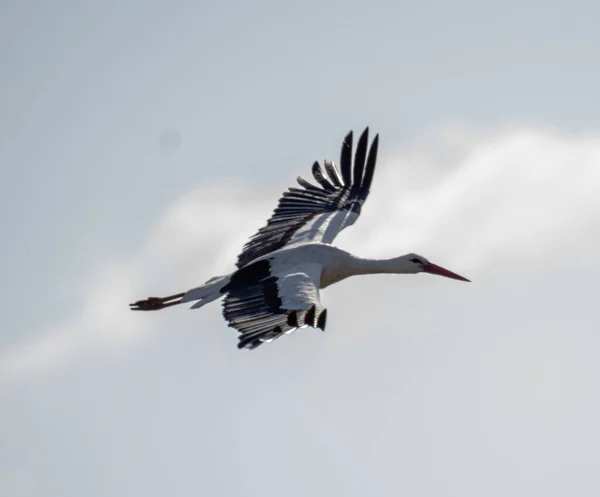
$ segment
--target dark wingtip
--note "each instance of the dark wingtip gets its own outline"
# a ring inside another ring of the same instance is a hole
[[[361,136],[359,137],[359,141],[361,140],[365,140],[367,143],[368,141],[369,134],[370,130],[370,127],[368,126],[367,125],[361,134]]]
[[[239,340],[237,345],[238,349],[245,349],[252,350],[265,343],[268,341],[273,340],[280,337],[283,333],[281,326],[277,326],[271,330],[253,331],[245,332],[240,335],[238,339]]]
[[[263,343],[256,339],[252,339],[254,340],[240,340],[237,345],[237,348],[241,350],[245,349],[246,350],[252,350],[256,348],[262,344]]]
[[[364,173],[361,184],[361,192],[364,197],[368,195],[372,182],[375,170],[377,159],[378,150],[379,134],[377,134],[373,140],[369,149],[367,161]]]
[[[343,181],[345,186],[348,186],[352,184],[352,159],[353,137],[353,131],[349,131],[346,135],[343,141],[341,150],[340,163],[340,167]]]
[[[359,139],[357,144],[354,161],[354,165],[353,184],[359,186],[363,183],[363,174],[365,167],[365,162],[367,154],[369,128],[366,127]]]
[[[298,328],[299,326],[298,318],[297,313],[296,311],[292,311],[288,316],[287,320],[287,324],[293,328]]]
[[[307,311],[304,317],[304,323],[309,326],[314,327],[315,323],[316,313],[316,305],[313,304]]]
[[[327,309],[324,309],[319,315],[317,322],[317,328],[322,329],[320,330],[325,331],[326,322],[327,314]]]
[[[318,161],[314,161],[312,168],[312,173],[314,178],[325,190],[332,191],[334,190],[334,186],[325,175]]]

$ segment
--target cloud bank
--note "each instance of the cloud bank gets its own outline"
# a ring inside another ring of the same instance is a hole
[[[600,237],[600,134],[568,134],[546,129],[517,128],[486,134],[446,131],[411,149],[388,150],[383,140],[372,193],[357,224],[339,236],[338,245],[364,256],[384,257],[415,251],[476,280],[507,268],[527,270],[545,265],[584,266],[599,252]],[[35,378],[90,353],[121,352],[152,335],[151,330],[168,324],[169,314],[151,313],[151,320],[129,311],[127,303],[138,298],[186,290],[216,274],[230,271],[244,242],[268,217],[282,191],[254,187],[210,185],[193,190],[172,205],[164,214],[139,251],[129,258],[90,261],[96,276],[79,284],[85,303],[62,321],[39,331],[30,343],[18,343],[4,350],[0,358],[0,381],[10,383],[23,378]],[[296,175],[307,171],[290,171],[290,183]],[[231,347],[235,347],[235,332],[231,330]],[[332,151],[331,158],[337,159],[337,151]]]

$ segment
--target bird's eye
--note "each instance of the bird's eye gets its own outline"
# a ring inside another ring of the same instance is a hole
[[[417,258],[413,258],[409,260],[412,262],[418,264],[423,264],[425,263],[421,260]]]

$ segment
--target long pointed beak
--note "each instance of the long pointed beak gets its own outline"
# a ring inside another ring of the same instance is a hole
[[[423,270],[428,273],[443,276],[445,277],[462,281],[471,282],[467,279],[438,265],[429,263],[423,266]]]

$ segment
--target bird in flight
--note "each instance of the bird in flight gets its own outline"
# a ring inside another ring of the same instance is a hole
[[[412,253],[389,259],[366,259],[355,256],[332,245],[335,238],[342,230],[355,223],[369,194],[376,166],[379,136],[375,136],[369,147],[369,128],[359,136],[353,161],[353,132],[349,132],[343,139],[339,169],[333,161],[324,160],[324,168],[316,161],[312,167],[312,174],[317,184],[310,183],[301,177],[296,178],[300,188],[292,187],[283,193],[270,219],[244,246],[232,273],[212,278],[201,286],[167,297],[152,297],[129,304],[133,311],[153,311],[189,302],[195,302],[190,308],[195,309],[223,297],[223,315],[228,324],[239,332],[238,349],[253,349],[300,328],[310,327],[325,330],[327,310],[321,303],[320,290],[351,276],[384,273],[405,274],[428,273],[464,281],[470,280],[428,261],[425,257]]]

